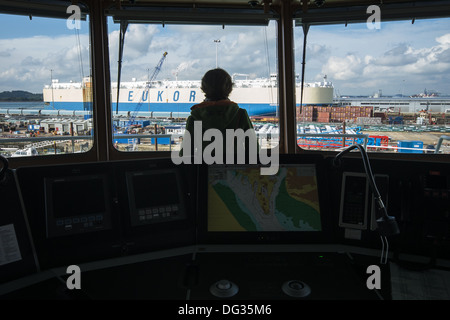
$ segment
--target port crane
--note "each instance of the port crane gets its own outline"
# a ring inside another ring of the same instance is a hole
[[[150,99],[149,92],[149,90],[151,86],[152,81],[156,78],[161,69],[163,63],[168,53],[164,52],[162,57],[159,61],[154,70],[152,74],[149,78],[145,88],[140,98],[140,100],[133,111],[126,126],[126,131],[128,132],[130,128],[134,123],[134,121],[143,103],[144,92],[146,91],[147,97],[147,99]]]

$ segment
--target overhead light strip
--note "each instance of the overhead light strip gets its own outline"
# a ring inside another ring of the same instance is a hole
[[[276,14],[272,12],[266,13],[262,10],[227,9],[219,8],[187,8],[165,7],[123,7],[120,9],[111,8],[104,13],[113,17],[114,22],[119,22],[126,19],[130,23],[155,23],[178,24],[199,24],[222,25],[268,25],[269,21],[277,18]]]
[[[381,14],[382,21],[392,21],[405,20],[420,19],[441,18],[450,17],[450,1],[424,1],[420,2],[410,2],[391,4],[380,4]],[[302,24],[319,25],[345,23],[353,23],[366,22],[370,14],[367,14],[367,6],[354,6],[331,8],[325,8],[309,9],[306,13],[299,10],[293,15],[297,26]]]
[[[44,17],[53,18],[59,18],[66,19],[71,15],[66,12],[68,6],[72,5],[72,1],[57,1],[53,0],[43,1],[10,1],[0,0],[0,13],[9,14]],[[81,20],[86,20],[86,17],[89,11],[87,7],[80,3],[78,5],[81,10]]]

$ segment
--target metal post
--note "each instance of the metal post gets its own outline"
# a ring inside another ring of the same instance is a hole
[[[159,150],[158,149],[158,146],[157,137],[155,136],[155,151]],[[157,134],[157,126],[159,125],[155,124],[154,126],[155,130],[155,135]]]
[[[216,68],[218,68],[218,43],[220,43],[220,40],[214,40],[214,41],[216,44]]]
[[[70,128],[71,136],[73,137],[74,135],[73,122],[70,122]],[[71,142],[72,144],[72,153],[75,153],[74,139],[73,138]]]
[[[302,112],[303,106],[303,101],[304,83],[305,68],[306,62],[305,63],[306,55],[307,38],[310,25],[308,24],[302,24],[303,32],[304,35],[302,61],[302,73],[301,86],[300,109],[300,113]]]
[[[346,133],[346,124],[344,120],[343,125],[343,134],[345,135]],[[343,147],[347,146],[344,144],[346,143],[345,136],[344,137],[343,135],[343,141],[342,139],[343,143],[342,147],[343,145]]]
[[[50,72],[51,70],[51,82],[52,98],[52,109],[54,109],[54,99],[53,84],[52,70],[53,71],[51,68]]]

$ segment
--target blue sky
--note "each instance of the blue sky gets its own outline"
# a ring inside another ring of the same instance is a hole
[[[61,34],[67,34],[66,25],[66,21],[63,19],[57,19],[34,17],[31,19],[27,16],[0,14],[0,21],[1,29],[0,34],[2,39],[8,39],[32,37],[39,34],[43,35],[48,34],[56,35]]]
[[[450,95],[450,19],[427,20],[405,21],[387,23],[381,22],[381,30],[369,30],[365,24],[311,27],[308,38],[307,47],[305,81],[320,81],[325,74],[333,83],[336,91],[343,95],[372,94],[381,89],[385,95],[402,94],[408,95],[421,92],[426,88]],[[165,51],[169,54],[158,77],[185,80],[197,80],[208,70],[216,66],[216,39],[221,40],[217,47],[218,64],[231,74],[236,73],[247,74],[251,77],[265,77],[276,70],[276,24],[272,23],[267,27],[199,26],[159,25],[130,25],[127,32],[124,52],[122,78],[124,82],[134,78],[145,80]],[[51,76],[61,82],[78,81],[90,73],[89,56],[88,22],[82,22],[78,34],[73,30],[68,30],[65,19],[52,19],[11,15],[0,15],[0,91],[13,90],[24,90],[41,93],[43,86],[50,83]],[[111,69],[111,78],[115,81],[117,73],[118,25],[108,21]],[[303,39],[302,28],[296,28],[294,36],[295,48],[296,73],[301,74],[301,56]]]

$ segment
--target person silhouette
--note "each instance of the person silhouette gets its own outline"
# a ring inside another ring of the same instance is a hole
[[[230,159],[225,157],[227,152],[233,151],[234,155],[232,157],[235,161],[239,158],[240,146],[245,148],[245,162],[248,162],[252,150],[256,156],[258,148],[255,132],[251,121],[246,110],[242,108],[236,103],[230,100],[229,96],[233,88],[232,78],[226,71],[220,68],[216,68],[206,72],[201,81],[201,89],[205,95],[204,101],[191,107],[191,112],[186,122],[186,131],[190,135],[191,151],[194,152],[196,146],[194,146],[195,122],[201,121],[202,137],[207,130],[212,129],[216,129],[220,131],[222,135],[223,160]],[[218,143],[214,140],[206,140],[202,138],[202,151],[213,143]],[[232,137],[234,141],[227,137],[227,129],[233,129],[236,134]],[[237,129],[241,129],[247,138],[238,137]],[[218,149],[212,151],[211,155],[215,158],[215,151]],[[252,141],[256,142],[252,147]],[[255,150],[249,149],[253,147],[257,149]],[[181,156],[184,147],[182,147]],[[230,147],[232,143],[234,147]]]

